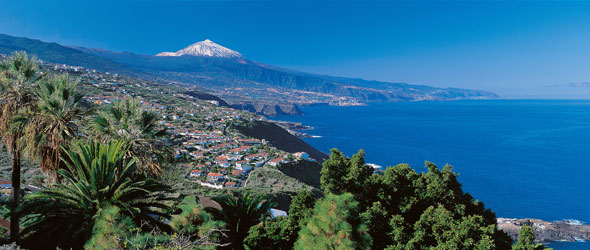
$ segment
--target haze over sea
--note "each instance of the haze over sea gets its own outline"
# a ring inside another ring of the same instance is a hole
[[[303,116],[282,116],[276,119],[298,122],[315,127],[307,133],[322,137],[304,139],[310,144],[322,151],[327,152],[332,148],[337,148],[350,156],[362,147],[366,152],[366,162],[390,167],[399,163],[407,163],[419,171],[424,171],[424,161],[429,160],[441,167],[446,163],[450,163],[458,174],[464,190],[483,202],[500,217],[521,218],[537,218],[550,221],[565,219],[574,219],[590,222],[590,192],[588,192],[590,171],[590,100],[468,100],[470,101],[381,103],[355,107],[303,107]],[[575,249],[590,249],[590,243],[555,243],[548,245],[556,250]]]

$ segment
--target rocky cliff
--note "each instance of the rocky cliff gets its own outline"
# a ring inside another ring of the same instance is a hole
[[[279,104],[252,103],[240,103],[238,104],[232,104],[231,107],[235,109],[241,110],[245,110],[250,112],[264,115],[268,116],[287,115],[298,115],[303,114],[297,105],[293,103]]]
[[[255,121],[250,124],[237,127],[235,128],[244,135],[260,139],[264,139],[270,142],[270,144],[281,150],[291,153],[304,152],[308,153],[310,157],[322,163],[324,159],[328,158],[328,155],[316,149],[299,138],[291,134],[287,131],[274,123],[261,121]]]
[[[585,241],[590,240],[590,225],[582,224],[581,222],[569,220],[549,222],[537,219],[523,219],[497,218],[498,227],[510,235],[515,240],[517,240],[519,230],[524,224],[532,227],[535,233],[536,239],[539,242],[564,241]]]
[[[216,102],[218,106],[229,107],[231,106],[226,102],[220,98],[211,94],[199,91],[188,91],[184,93],[184,94],[195,97],[196,98],[201,100],[210,101],[214,101]]]

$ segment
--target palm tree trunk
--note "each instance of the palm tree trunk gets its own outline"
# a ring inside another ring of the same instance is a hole
[[[11,146],[12,156],[12,199],[11,208],[10,231],[10,238],[12,242],[17,242],[20,237],[20,233],[19,218],[15,211],[20,203],[20,193],[21,171],[21,162],[20,151],[18,148],[17,142],[13,141]]]

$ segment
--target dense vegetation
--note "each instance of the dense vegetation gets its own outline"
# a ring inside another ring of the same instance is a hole
[[[159,116],[155,113],[142,110],[134,100],[116,102],[105,109],[96,111],[81,104],[76,82],[66,75],[50,76],[38,73],[36,61],[25,54],[18,53],[2,64],[0,76],[0,134],[11,155],[14,193],[9,211],[11,224],[10,241],[29,249],[207,249],[453,249],[500,249],[531,250],[544,249],[543,245],[535,244],[532,229],[524,226],[515,246],[505,233],[497,229],[495,213],[463,191],[451,166],[447,165],[440,169],[432,163],[426,163],[427,172],[419,173],[404,164],[387,168],[383,173],[375,173],[374,169],[365,164],[363,150],[349,158],[334,149],[322,165],[320,183],[323,193],[314,193],[302,187],[292,199],[287,216],[272,216],[270,198],[256,193],[239,193],[215,197],[212,202],[191,195],[175,201],[170,195],[176,190],[162,183],[167,173],[162,164],[166,162],[168,149],[161,139],[166,133],[158,127]],[[52,177],[45,189],[25,195],[21,203],[20,180],[20,165],[23,157],[38,162],[41,169]],[[264,186],[258,183],[251,191]]]
[[[105,213],[111,213],[115,216],[124,216],[133,220],[136,225],[146,222],[151,226],[167,229],[168,225],[163,223],[154,216],[169,217],[165,210],[165,192],[169,191],[167,187],[150,178],[133,177],[137,169],[137,164],[134,158],[125,158],[130,147],[121,141],[111,141],[105,144],[97,142],[83,143],[75,143],[70,149],[66,150],[63,162],[67,165],[67,169],[58,169],[58,173],[63,179],[62,183],[57,183],[53,186],[25,196],[18,212],[25,217],[23,235],[25,239],[23,246],[27,248],[52,248],[59,247],[63,249],[82,248],[91,237],[97,237],[95,230],[101,231],[97,226],[105,220]]]

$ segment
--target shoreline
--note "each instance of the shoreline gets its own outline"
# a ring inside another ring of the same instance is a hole
[[[322,136],[315,135],[311,135],[307,133],[301,131],[306,131],[313,130],[315,129],[311,126],[301,124],[303,123],[297,122],[284,121],[278,120],[274,120],[268,119],[267,121],[275,124],[280,127],[284,129],[291,134],[301,139],[306,138],[321,138]]]
[[[581,221],[568,219],[568,220],[551,221],[551,222],[538,219],[528,218],[519,219],[513,218],[506,218],[498,217],[497,222],[498,228],[506,232],[515,241],[518,237],[518,232],[523,225],[527,225],[533,228],[536,237],[536,241],[540,243],[563,242],[585,242],[590,241],[590,224],[585,224]]]

